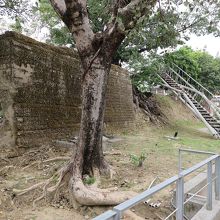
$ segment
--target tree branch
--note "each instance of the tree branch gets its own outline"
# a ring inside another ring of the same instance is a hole
[[[106,32],[109,36],[113,36],[115,32],[122,33],[126,34],[124,32],[129,31],[134,28],[137,22],[142,16],[147,15],[148,15],[150,11],[155,5],[157,1],[158,0],[133,0],[125,6],[124,7],[119,4],[117,0],[114,6],[113,5],[113,10],[111,22],[110,21],[107,25],[107,32]]]
[[[183,28],[176,30],[180,33],[183,32],[192,27],[201,21],[203,21],[201,20],[205,18],[209,15],[208,14],[202,17],[199,17],[197,20],[196,17],[193,21],[193,22],[186,26],[187,25],[183,25]]]
[[[64,0],[50,0],[51,4],[52,5],[54,9],[61,18],[61,20],[64,15],[66,11],[66,5]]]
[[[132,0],[128,5],[124,7],[119,9],[118,12],[119,18],[120,16],[122,20],[125,28],[125,30],[128,30],[133,29],[137,22],[142,16],[147,15],[149,14],[150,10],[154,7],[157,2],[157,0]]]
[[[92,49],[91,48],[92,43],[94,36],[89,20],[87,9],[87,1],[85,0],[50,0],[51,3],[53,7],[58,14],[66,25],[70,31],[72,33],[76,43],[76,46],[80,54],[86,56],[86,51],[89,51],[88,48]]]
[[[111,22],[108,23],[106,31],[104,33],[104,38],[108,45],[110,49],[109,51],[115,52],[116,51],[118,47],[124,39],[127,33],[128,32],[135,27],[136,24],[141,17],[145,15],[147,16],[149,15],[151,10],[155,5],[157,1],[158,0],[133,0],[128,2],[131,2],[127,4],[124,7],[116,2],[113,8],[117,10],[117,14],[115,10],[113,11],[112,16]]]

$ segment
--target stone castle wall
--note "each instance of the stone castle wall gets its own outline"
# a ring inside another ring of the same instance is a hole
[[[38,144],[47,142],[48,140],[71,137],[77,132],[79,128],[81,109],[81,77],[82,73],[79,60],[77,54],[73,49],[63,48],[59,48],[35,41],[35,40],[13,32],[8,32],[0,37],[0,100],[5,116],[2,125],[0,123],[0,138],[5,138],[11,135],[11,141],[20,146],[25,146]],[[133,122],[134,118],[131,84],[127,72],[123,69],[112,65],[112,68],[108,84],[106,109],[105,114],[105,122],[107,125],[124,127]]]

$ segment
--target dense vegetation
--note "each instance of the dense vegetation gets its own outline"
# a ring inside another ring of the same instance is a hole
[[[203,0],[195,1],[190,1],[174,0],[170,1],[160,0],[149,15],[141,18],[134,29],[129,31],[126,37],[120,46],[113,59],[113,63],[121,65],[124,61],[127,63],[131,61],[135,62],[136,60],[145,59],[146,52],[164,49],[171,47],[175,48],[177,45],[182,44],[189,39],[191,33],[195,33],[197,35],[203,35],[211,33],[216,36],[220,35],[218,23],[220,19],[219,15],[220,5],[220,1],[210,1],[208,2]],[[44,35],[44,39],[49,43],[57,45],[67,45],[75,47],[75,44],[69,31],[59,17],[54,11],[49,1],[47,0],[36,1],[34,5],[31,6],[29,1],[25,0],[15,1],[17,0],[0,0],[0,15],[7,15],[14,19],[14,25],[11,26],[13,30],[25,33],[31,35],[36,32],[36,36],[43,29],[47,28],[47,34]],[[102,31],[105,29],[105,25],[110,18],[109,7],[112,1],[106,0],[88,0],[88,9],[91,23],[94,32]],[[125,4],[129,1],[123,1],[119,4]]]
[[[156,74],[159,70],[161,64],[165,65],[170,66],[174,63],[178,65],[178,66],[189,74],[198,81],[204,86],[212,92],[218,94],[220,93],[220,57],[214,57],[209,54],[205,51],[195,50],[189,47],[183,47],[171,53],[167,53],[162,56],[154,56],[147,62],[149,65],[144,64],[140,62],[139,65],[131,63],[131,65],[137,74],[133,74],[133,82],[141,88],[149,90],[151,86],[157,84],[158,80]]]

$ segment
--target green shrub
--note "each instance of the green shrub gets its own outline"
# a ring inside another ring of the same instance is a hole
[[[88,177],[90,176],[86,177],[87,178],[83,179],[84,184],[91,185],[95,183],[95,177]]]
[[[142,152],[141,153],[139,156],[132,154],[130,154],[130,157],[131,163],[135,165],[135,166],[142,167],[143,165],[144,160],[145,162],[146,157],[146,153]]]

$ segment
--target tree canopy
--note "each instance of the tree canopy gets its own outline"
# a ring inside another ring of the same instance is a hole
[[[133,30],[131,30],[119,48],[114,58],[113,62],[117,64],[123,62],[127,62],[131,59],[144,54],[144,52],[154,50],[170,47],[174,47],[179,44],[183,44],[183,40],[189,40],[189,34],[194,33],[198,35],[202,35],[212,33],[216,36],[220,36],[219,20],[220,22],[220,3],[217,1],[188,1],[174,0],[172,1],[158,1],[158,3],[150,15],[141,19]],[[61,24],[59,19],[50,8],[47,0],[41,0],[38,5],[38,9],[40,13],[40,17],[42,22],[47,25],[50,31],[50,35],[47,41],[57,44],[62,44],[70,43],[70,37],[67,33],[67,29]],[[90,15],[90,20],[92,24],[94,31],[101,31],[104,29],[104,25],[109,18],[108,7],[107,8],[109,1],[91,0],[87,2]],[[52,17],[54,19],[47,19]]]
[[[179,44],[183,44],[184,40],[188,40],[191,33],[195,33],[197,35],[202,35],[212,33],[216,36],[220,36],[220,29],[219,25],[220,17],[220,2],[216,0],[209,1],[201,0],[196,1],[180,0],[173,0],[167,1],[163,0],[159,0],[154,8],[149,15],[141,18],[133,30],[129,30],[129,33],[120,46],[114,57],[113,62],[119,64],[144,55],[146,51],[168,48],[169,47],[174,47]],[[48,0],[37,1],[31,9],[35,17],[34,22],[37,21],[34,26],[43,27],[47,27],[49,30],[49,34],[47,37],[47,42],[58,45],[69,45],[74,46],[75,44],[67,28],[60,19],[51,6]],[[95,33],[96,32],[104,30],[105,25],[110,18],[109,10],[111,10],[111,1],[107,0],[89,0],[87,7],[92,27]],[[13,0],[6,1],[2,0],[0,2],[0,13],[12,13],[12,15],[16,16],[16,23],[15,28],[22,29],[20,23],[24,22],[19,15],[23,13],[28,8],[23,6],[26,5],[26,0],[17,1]],[[125,4],[126,0],[120,2]]]

